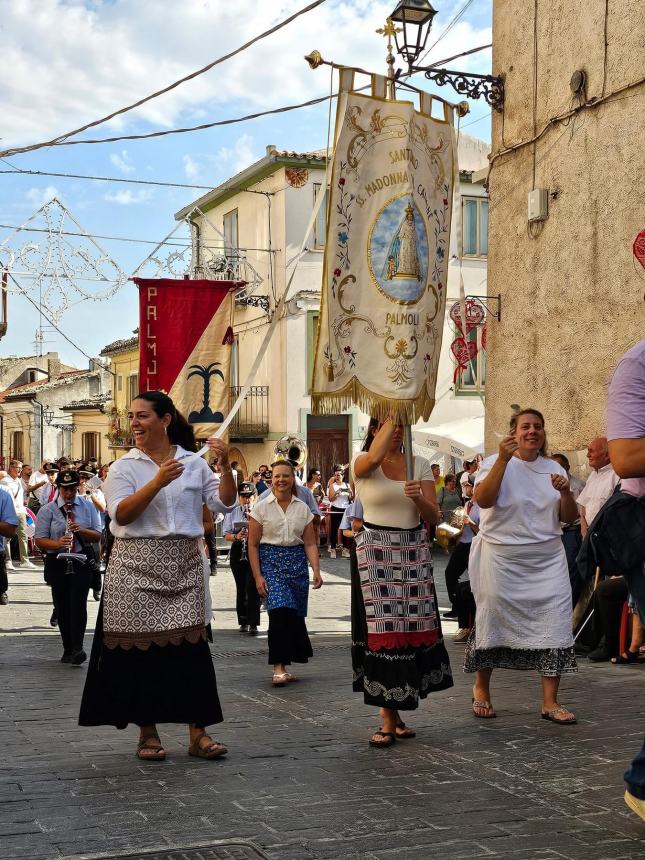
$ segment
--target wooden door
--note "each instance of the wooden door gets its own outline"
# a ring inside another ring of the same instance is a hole
[[[333,475],[333,465],[339,463],[345,464],[349,462],[349,445],[347,429],[327,428],[308,429],[307,444],[308,450],[307,469],[318,468],[321,472],[321,480],[326,491],[328,479]]]

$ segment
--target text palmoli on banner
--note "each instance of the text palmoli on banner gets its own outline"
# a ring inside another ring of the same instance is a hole
[[[197,437],[202,439],[214,434],[228,412],[233,302],[233,290],[239,285],[229,281],[154,279],[133,278],[139,290],[140,323],[139,328],[140,354],[139,377],[141,390],[162,390],[168,393],[177,408],[193,426]]]
[[[335,152],[329,199],[320,316],[312,385],[312,410],[320,415],[340,412],[354,404],[366,413],[382,418],[393,416],[401,424],[413,424],[419,419],[428,420],[433,407],[443,328],[452,207],[453,176],[456,153],[450,106],[444,105],[444,120],[431,117],[431,95],[421,94],[420,111],[411,102],[385,99],[386,78],[372,75],[372,95],[353,92],[353,71],[342,69],[335,136]]]

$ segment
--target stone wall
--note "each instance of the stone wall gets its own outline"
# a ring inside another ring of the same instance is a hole
[[[645,84],[628,89],[593,109],[584,110],[565,125],[557,123],[536,143],[534,164],[532,144],[495,159],[495,152],[529,139],[553,117],[577,103],[569,86],[572,74],[581,68],[587,74],[587,99],[601,97],[645,76],[645,19],[641,0],[622,0],[608,3],[606,63],[605,58],[605,0],[573,3],[568,0],[537,0],[537,110],[533,118],[535,0],[494,0],[493,71],[506,77],[505,112],[493,115],[493,160],[490,176],[490,230],[487,293],[502,295],[502,322],[489,324],[486,429],[487,451],[497,448],[494,432],[507,428],[511,404],[533,405],[545,412],[551,449],[578,450],[603,429],[604,388],[619,355],[645,335],[645,272],[631,255],[634,237],[645,228],[643,118],[645,107]],[[550,189],[549,217],[531,238],[527,222],[527,195],[533,186],[533,170],[536,188]]]

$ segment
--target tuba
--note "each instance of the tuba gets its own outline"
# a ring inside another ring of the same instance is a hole
[[[294,463],[296,469],[302,468],[307,458],[307,450],[305,442],[303,438],[296,434],[286,434],[279,439],[276,444],[274,450],[274,458],[276,461],[283,460],[288,460]]]

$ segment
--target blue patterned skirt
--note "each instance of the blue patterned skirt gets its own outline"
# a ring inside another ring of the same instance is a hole
[[[309,583],[309,571],[304,546],[300,545],[288,547],[262,543],[259,548],[261,572],[266,581],[268,594],[266,602],[267,611],[284,608],[294,609],[297,615],[304,618],[307,614]]]

